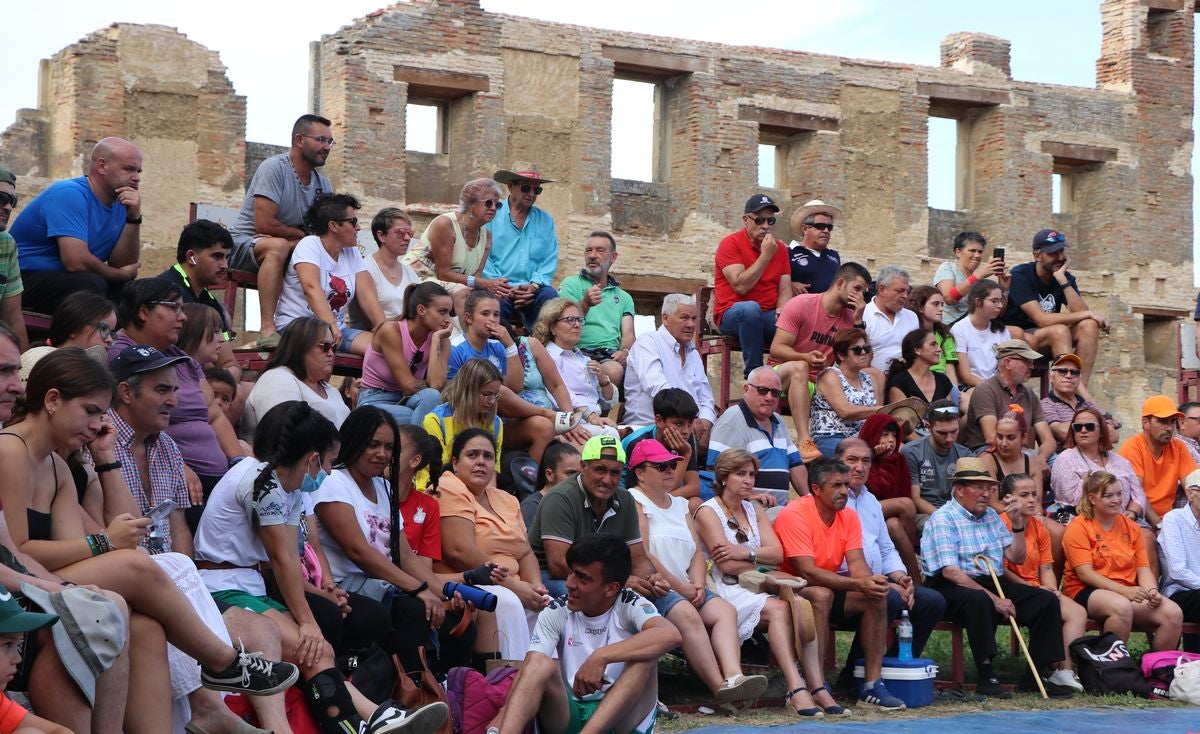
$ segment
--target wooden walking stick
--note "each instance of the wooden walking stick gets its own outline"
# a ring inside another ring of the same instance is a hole
[[[1007,615],[1013,630],[1017,637],[1034,679],[1043,699],[1049,699],[1040,675],[1032,659],[1025,640],[1014,615]],[[1001,599],[1006,598],[989,558],[985,553],[979,553],[972,558],[977,569],[982,570],[985,564],[997,592]],[[981,558],[984,564],[981,565]]]

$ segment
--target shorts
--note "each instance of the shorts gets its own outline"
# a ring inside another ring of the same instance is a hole
[[[919,536],[923,533],[923,529],[931,514],[917,513],[915,519],[916,526]]]
[[[350,346],[356,337],[367,332],[363,330],[351,327],[343,327],[341,331],[342,340],[337,350],[341,353],[350,354]]]
[[[568,691],[567,698],[569,721],[565,734],[578,734],[594,713],[603,699],[589,700],[579,700]],[[653,734],[657,711],[657,706],[652,706],[648,715],[630,734]]]
[[[810,401],[815,395],[815,381],[810,379],[808,384]],[[779,369],[786,363],[780,363],[771,365],[771,369],[778,374]],[[781,390],[780,401],[787,401],[787,390]]]
[[[1090,597],[1097,590],[1095,587],[1085,586],[1074,595],[1073,599],[1084,608],[1085,612],[1087,610]]]
[[[286,606],[267,596],[255,596],[241,590],[224,590],[210,593],[213,598],[219,605],[223,603],[231,607],[243,608],[257,614],[261,614],[272,610],[287,614],[288,610]]]
[[[260,237],[256,236],[245,239],[234,236],[234,246],[228,257],[228,268],[255,273],[259,271],[259,264],[254,254],[254,244]]]
[[[666,617],[673,608],[680,602],[691,603],[675,591],[670,591],[665,595],[657,599],[651,600],[651,602],[661,616]],[[716,598],[716,594],[710,590],[705,589],[704,603],[706,604],[710,599]]]

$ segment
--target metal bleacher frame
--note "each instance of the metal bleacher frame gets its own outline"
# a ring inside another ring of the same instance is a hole
[[[232,320],[235,313],[239,290],[257,290],[257,277],[255,273],[230,268],[228,272],[223,303]],[[228,228],[234,223],[239,211],[231,208],[192,202],[189,208],[189,223],[198,219],[208,219]],[[265,370],[272,353],[267,351],[234,347],[235,358],[242,369],[257,372]],[[334,358],[334,374],[361,377],[362,371],[362,360],[361,356],[338,353]]]

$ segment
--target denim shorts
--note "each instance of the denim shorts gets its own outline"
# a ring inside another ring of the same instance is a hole
[[[657,599],[650,600],[660,615],[666,617],[676,604],[683,602],[689,602],[681,595],[674,591],[670,591],[665,595]],[[716,597],[716,594],[710,590],[705,589],[704,604]]]
[[[342,341],[338,348],[339,353],[350,354],[350,346],[356,337],[361,334],[368,333],[363,330],[350,327],[345,327],[341,329]]]

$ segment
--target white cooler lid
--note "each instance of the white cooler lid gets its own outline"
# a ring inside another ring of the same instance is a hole
[[[919,668],[899,668],[886,666],[882,668],[882,676],[884,680],[913,681],[935,679],[938,672],[938,665],[930,664]],[[854,668],[854,678],[865,679],[865,671],[863,666],[859,665]]]

